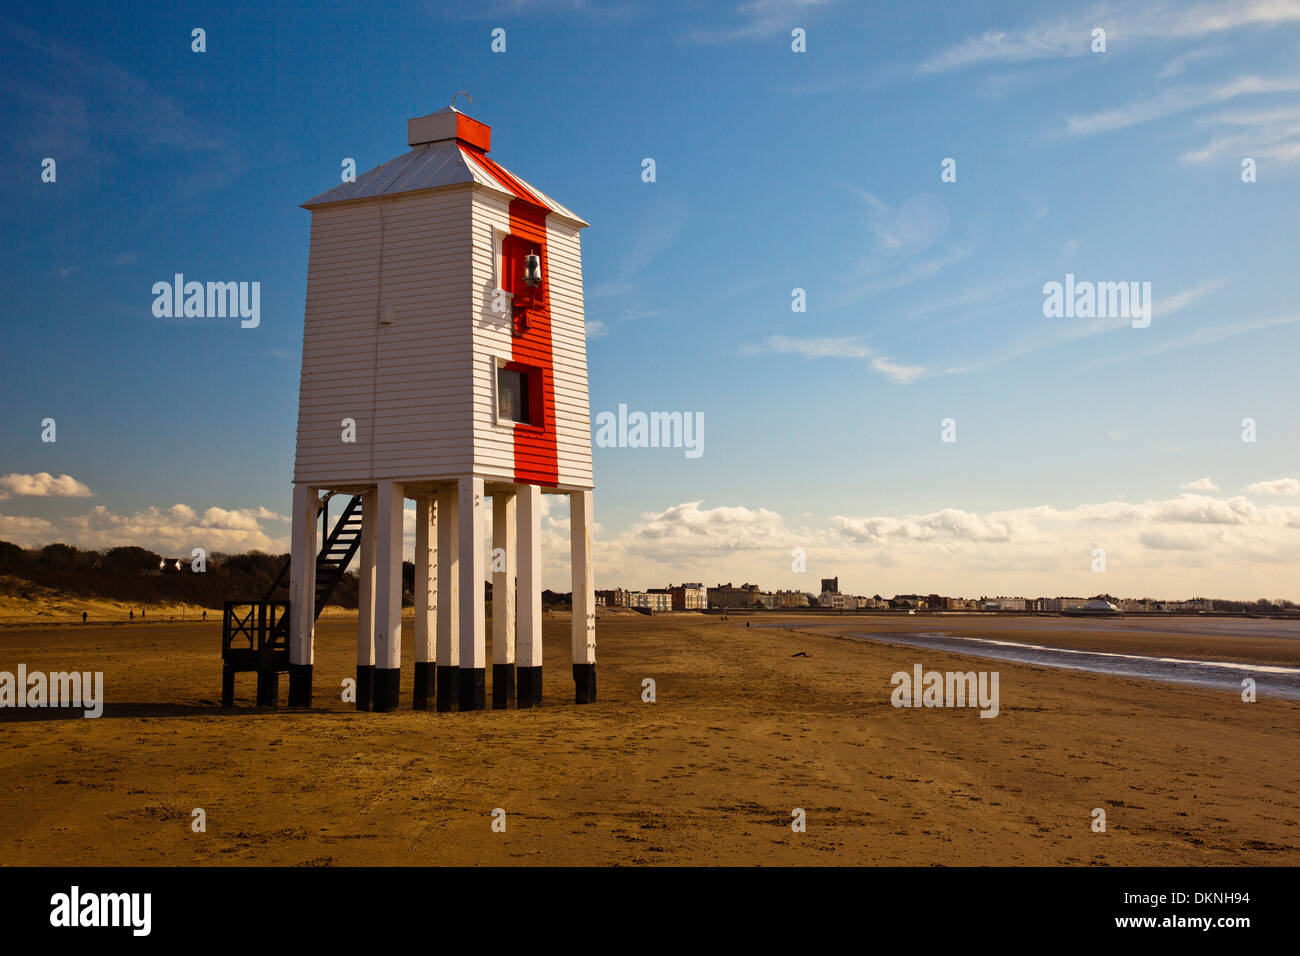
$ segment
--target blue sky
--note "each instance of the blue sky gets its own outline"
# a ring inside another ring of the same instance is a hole
[[[310,217],[298,204],[336,184],[344,156],[364,171],[405,151],[405,119],[442,107],[462,88],[461,108],[494,127],[492,157],[582,215],[592,408],[703,412],[705,454],[692,460],[676,449],[596,448],[599,585],[656,585],[685,578],[813,589],[822,574],[855,592],[1089,593],[1294,597],[1300,542],[1297,226],[1300,203],[1300,2],[1238,2],[878,6],[843,3],[393,5],[104,9],[94,4],[12,11],[0,26],[6,253],[0,289],[9,305],[0,364],[0,538],[26,543],[145,544],[166,551],[285,548]],[[262,283],[262,324],[153,318],[151,286],[175,274]],[[1068,274],[1096,282],[1151,282],[1152,323],[1043,316],[1043,286]],[[548,520],[548,585],[565,583],[565,513],[559,502]],[[207,52],[190,52],[192,28],[206,29]],[[43,418],[57,420],[57,443],[40,441]],[[57,182],[41,182],[42,158],[57,160]],[[940,182],[941,161],[956,159],[956,182]],[[792,312],[792,289],[806,290],[807,312]],[[791,570],[793,548],[807,552],[807,573]],[[1108,553],[1104,576],[1090,569],[1096,547]],[[956,442],[940,441],[944,418],[956,420]],[[490,51],[496,27],[506,30],[506,53]],[[1092,52],[1093,29],[1106,29],[1106,52]],[[1256,182],[1241,181],[1245,157],[1256,159]],[[1242,419],[1256,420],[1256,441],[1242,442]],[[792,51],[793,29],[806,30],[806,53]],[[656,182],[641,179],[645,157],[656,160]]]

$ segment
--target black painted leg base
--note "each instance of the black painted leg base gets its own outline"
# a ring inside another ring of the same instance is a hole
[[[494,664],[492,679],[492,703],[493,709],[507,709],[515,695],[515,668],[513,664]]]
[[[413,708],[417,710],[428,710],[430,706],[430,699],[436,699],[436,665],[432,662],[416,661],[414,674],[415,682],[413,697]]]
[[[436,665],[436,709],[440,712],[449,712],[455,709],[459,696],[459,667],[451,665]]]
[[[358,665],[356,669],[355,706],[358,711],[370,711],[372,706],[374,675],[374,665]]]
[[[228,666],[223,666],[222,685],[222,696],[221,701],[223,707],[232,707],[234,703],[234,687],[235,673],[234,669]]]
[[[459,707],[460,711],[480,710],[485,708],[486,668],[473,668],[461,667],[459,671],[459,686],[460,694]]]
[[[289,696],[288,703],[289,707],[310,708],[312,703],[313,665],[290,664],[289,671]]]
[[[257,673],[257,692],[256,703],[258,707],[276,707],[278,703],[279,683],[279,673],[272,669],[259,669]]]
[[[527,708],[542,705],[542,666],[517,666],[515,670],[516,690],[516,708]]]
[[[594,702],[596,698],[596,684],[595,663],[590,664],[573,664],[573,672],[575,687],[575,703],[580,704]]]
[[[376,666],[374,672],[372,710],[376,712],[389,712],[396,709],[399,705],[400,668],[381,668]]]

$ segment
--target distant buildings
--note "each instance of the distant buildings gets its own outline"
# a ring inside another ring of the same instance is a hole
[[[669,589],[673,597],[673,610],[688,611],[694,610],[703,611],[708,609],[707,588],[701,583],[684,583],[679,586]]]
[[[665,590],[657,590],[653,591],[641,591],[627,592],[628,607],[645,609],[655,613],[663,613],[673,610],[672,594]]]
[[[613,588],[615,589],[595,590],[595,600],[596,606],[620,607],[628,607],[627,597],[631,592],[621,588]]]
[[[1122,613],[1119,607],[1104,598],[1097,598],[1088,600],[1078,605],[1074,605],[1064,609],[1062,613],[1073,616],[1090,616],[1095,617],[1116,616]]]
[[[1012,597],[1000,596],[993,599],[983,599],[980,609],[987,610],[1016,611],[1027,611],[1027,600],[1022,597]]]
[[[671,611],[702,611],[707,609],[707,590],[701,583],[683,583],[682,585],[648,589],[647,593],[669,595],[671,600]]]
[[[812,597],[806,593],[795,590],[779,590],[774,593],[776,608],[806,608],[812,603]]]
[[[900,611],[1013,612],[1050,613],[1073,615],[1100,615],[1130,613],[1204,613],[1216,610],[1216,602],[1203,597],[1180,601],[1156,601],[1149,598],[1121,599],[1102,594],[1094,597],[1037,597],[1005,596],[973,598],[951,597],[933,593],[896,594],[890,599],[857,596],[839,591],[839,577],[820,578],[822,589],[818,596],[794,589],[766,591],[749,582],[736,587],[730,582],[709,588],[698,582],[637,591],[618,589],[596,591],[597,606],[638,608],[652,613],[718,610],[782,610],[816,608],[831,611],[887,610]],[[1219,610],[1240,611],[1239,602],[1219,602]],[[1290,602],[1279,601],[1277,607],[1295,608]]]
[[[1078,597],[1058,597],[1042,599],[1035,603],[1041,606],[1035,609],[1051,612],[1063,612],[1069,609],[1077,608],[1087,603],[1087,599]]]
[[[726,610],[733,609],[753,608],[762,604],[759,594],[759,589],[757,585],[747,583],[737,588],[729,582],[725,585],[720,584],[716,587],[707,589],[707,601],[710,608]]]

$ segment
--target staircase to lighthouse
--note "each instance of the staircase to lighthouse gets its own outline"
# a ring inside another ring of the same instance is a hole
[[[274,599],[289,577],[290,560],[285,562],[279,575],[260,601],[228,601],[224,603],[222,640],[223,676],[222,706],[234,706],[234,674],[253,671],[258,674],[256,705],[275,707],[278,701],[279,673],[288,671],[290,662],[289,643],[293,610],[289,601]],[[362,497],[352,496],[327,535],[316,559],[313,619],[318,619],[360,546],[362,527]],[[323,525],[328,523],[328,498],[320,504]]]

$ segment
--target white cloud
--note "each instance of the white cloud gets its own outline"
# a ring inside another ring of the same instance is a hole
[[[1207,492],[1215,492],[1219,491],[1219,487],[1208,477],[1204,477],[1193,481],[1182,483],[1178,486],[1184,491]]]
[[[829,337],[795,338],[782,335],[771,335],[766,338],[762,345],[746,345],[743,350],[746,354],[768,353],[800,355],[812,359],[828,358],[865,360],[872,368],[894,384],[908,385],[927,374],[925,366],[897,364],[854,337]]]
[[[1243,498],[1185,494],[1173,498],[1135,503],[1113,500],[1060,508],[1047,505],[982,512],[950,507],[919,514],[834,515],[821,527],[794,526],[775,510],[735,506],[706,507],[694,500],[645,515],[624,533],[595,541],[600,587],[658,585],[671,580],[752,581],[767,589],[815,590],[817,576],[839,574],[844,590],[863,594],[934,590],[967,596],[1006,593],[1030,596],[1108,592],[1123,595],[1257,597],[1262,593],[1291,594],[1295,589],[1295,571],[1300,559],[1300,506],[1259,506]],[[1092,551],[1099,546],[1107,552],[1108,571],[1102,575],[1091,571]],[[809,563],[804,575],[791,571],[791,550],[804,548]]]
[[[1084,55],[1091,52],[1092,29],[1101,27],[1107,30],[1108,47],[1137,40],[1162,41],[1195,39],[1247,27],[1271,25],[1300,20],[1300,3],[1295,0],[1214,0],[1210,2],[1153,5],[1145,3],[1099,4],[1079,11],[1038,22],[1021,29],[992,29],[950,47],[920,65],[921,72],[943,72],[981,65]]]
[[[1228,284],[1230,280],[1226,278],[1220,278],[1203,282],[1189,289],[1171,296],[1163,296],[1152,299],[1152,317],[1166,317],[1184,309]]]
[[[1171,88],[1151,97],[1094,114],[1068,116],[1066,122],[1066,133],[1075,136],[1087,136],[1122,129],[1174,115],[1214,103],[1224,102],[1241,96],[1300,91],[1300,78],[1294,77],[1267,79],[1255,76],[1242,76],[1228,83],[1211,86]]]
[[[0,515],[0,539],[24,546],[44,545],[54,541],[54,525],[44,518]]]
[[[287,519],[265,508],[233,509],[210,507],[201,513],[187,505],[179,503],[168,507],[152,506],[124,515],[99,505],[83,515],[63,519],[61,525],[65,540],[80,547],[99,548],[134,545],[169,554],[188,554],[194,547],[203,547],[208,553],[256,550],[278,553],[288,550],[288,534],[271,538],[264,526],[264,522],[286,523]]]
[[[1218,50],[1199,49],[1185,52],[1176,56],[1169,60],[1159,74],[1160,79],[1182,74],[1187,69],[1188,65],[1196,61],[1220,54]]]
[[[737,22],[731,26],[720,29],[695,29],[686,34],[685,39],[692,42],[711,44],[720,44],[737,40],[782,34],[788,35],[794,27],[807,27],[806,19],[808,14],[818,7],[829,5],[834,0],[748,0],[735,8]]]
[[[92,497],[93,493],[85,484],[66,474],[62,474],[56,477],[47,472],[32,474],[11,473],[0,478],[0,501],[15,495],[38,497]]]
[[[1104,357],[1085,363],[1081,368],[1085,370],[1150,357],[1172,351],[1214,343],[1249,332],[1300,322],[1300,314],[1260,320],[1253,320],[1199,329],[1184,336],[1163,340],[1148,348]]]
[[[903,365],[892,362],[882,357],[877,357],[870,360],[870,366],[894,384],[905,385],[909,384],[926,375],[926,367],[918,365]]]
[[[866,359],[876,354],[874,350],[864,345],[857,339],[848,337],[793,338],[782,335],[771,335],[766,338],[763,346],[746,346],[746,351],[751,353],[764,351],[777,353],[796,354],[811,358],[853,358]]]
[[[1274,109],[1229,111],[1210,115],[1198,120],[1199,125],[1218,127],[1208,143],[1200,148],[1187,151],[1179,158],[1184,164],[1199,164],[1228,158],[1235,162],[1247,156],[1259,161],[1272,162],[1281,165],[1300,162],[1300,105]]]
[[[1257,482],[1246,487],[1247,493],[1262,496],[1290,496],[1300,494],[1300,480],[1293,478],[1280,478],[1272,480]]]

